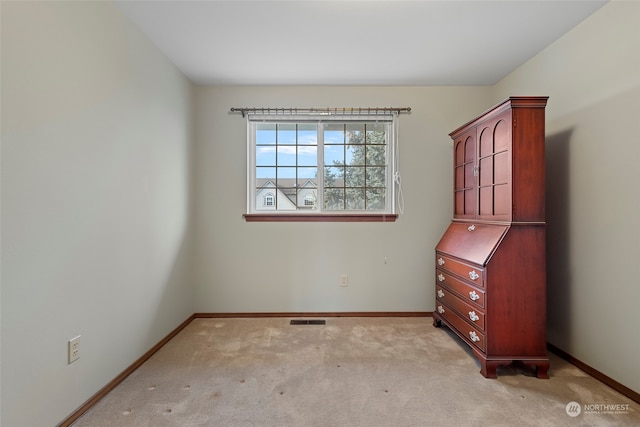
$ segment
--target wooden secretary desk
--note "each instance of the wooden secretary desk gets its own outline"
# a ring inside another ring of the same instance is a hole
[[[496,368],[515,361],[536,367],[537,378],[548,378],[549,362],[546,345],[545,185],[545,109],[548,97],[511,97],[451,133],[454,150],[454,199],[453,220],[435,248],[436,309],[433,316],[435,326],[446,325],[466,342],[480,362],[482,376],[496,379]]]

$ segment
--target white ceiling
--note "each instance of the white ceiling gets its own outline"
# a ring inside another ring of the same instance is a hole
[[[566,33],[607,2],[598,0],[587,0],[419,1],[388,0],[384,1],[271,0],[143,1],[122,0],[115,3],[194,83],[227,85],[492,85]]]

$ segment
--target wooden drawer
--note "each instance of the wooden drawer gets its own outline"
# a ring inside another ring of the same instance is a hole
[[[485,315],[483,311],[466,303],[453,293],[447,288],[436,284],[436,295],[438,302],[442,302],[454,310],[469,323],[485,331]]]
[[[438,301],[436,305],[436,310],[445,322],[451,327],[463,338],[468,342],[483,352],[485,352],[485,335],[478,329],[470,325],[464,320],[457,315],[455,311],[443,303]]]
[[[483,287],[484,285],[484,269],[476,265],[464,263],[464,262],[453,259],[440,253],[436,253],[436,267],[445,270],[477,285]]]
[[[485,308],[485,295],[484,291],[468,284],[446,272],[444,270],[436,269],[436,284],[442,285],[448,287],[465,301],[473,303],[481,308]]]

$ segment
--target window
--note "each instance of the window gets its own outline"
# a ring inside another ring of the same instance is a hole
[[[310,193],[306,195],[304,201],[305,206],[315,206],[316,201],[317,199],[315,193]]]
[[[290,218],[308,216],[321,220],[329,218],[346,217],[358,218],[395,215],[394,190],[394,179],[395,173],[393,115],[360,117],[362,116],[296,115],[248,115],[248,203],[247,216],[265,214]]]

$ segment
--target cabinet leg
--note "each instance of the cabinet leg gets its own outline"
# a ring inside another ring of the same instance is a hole
[[[433,326],[436,327],[441,327],[442,323],[441,324],[441,320],[437,319],[434,316],[433,321]]]
[[[480,365],[481,363],[481,368],[480,372],[483,377],[491,379],[496,379],[497,377],[496,368],[501,364],[495,362],[487,361],[483,359],[479,359]]]
[[[549,379],[548,372],[548,370],[550,366],[550,362],[548,361],[544,361],[542,362],[538,362],[536,365],[536,377],[540,379]]]
[[[551,363],[547,360],[517,360],[513,362],[515,366],[519,365],[523,367],[531,369],[531,368],[535,369],[535,373],[537,378],[542,379],[549,379],[548,372]]]

